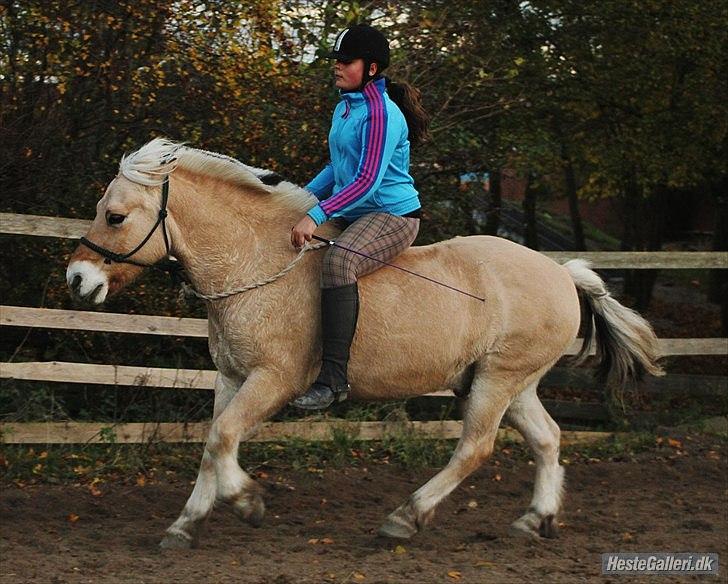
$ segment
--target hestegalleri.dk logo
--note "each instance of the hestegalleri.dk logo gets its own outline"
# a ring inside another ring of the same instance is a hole
[[[719,574],[719,558],[717,553],[643,553],[627,552],[625,553],[602,553],[602,574],[617,575],[626,574]]]

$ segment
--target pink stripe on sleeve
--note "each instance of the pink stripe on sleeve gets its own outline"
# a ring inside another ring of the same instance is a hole
[[[336,195],[321,203],[321,207],[328,216],[346,206],[367,192],[375,182],[381,167],[386,127],[384,104],[383,98],[373,84],[369,84],[365,89],[370,118],[365,147],[366,151],[366,157],[359,173],[352,183]]]

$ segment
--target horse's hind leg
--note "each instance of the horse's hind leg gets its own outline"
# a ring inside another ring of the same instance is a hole
[[[560,428],[544,408],[537,395],[536,390],[538,382],[534,382],[515,398],[507,413],[507,419],[523,436],[535,454],[536,464],[536,474],[533,498],[525,514],[511,525],[511,533],[518,535],[526,534],[531,537],[557,537],[556,517],[561,505],[564,479],[564,469],[559,464]]]
[[[463,433],[447,466],[413,494],[407,502],[391,513],[379,531],[380,535],[402,539],[409,538],[424,527],[432,517],[436,507],[461,481],[475,470],[491,455],[500,421],[510,402],[513,394],[521,390],[524,385],[511,377],[495,378],[487,377],[482,373],[478,373],[474,379],[464,415]]]
[[[188,548],[196,544],[203,527],[214,505],[217,488],[216,476],[212,458],[206,447],[205,448],[194,488],[179,517],[166,531],[165,535],[159,546],[163,548]],[[215,383],[215,395],[213,421],[220,415],[238,390],[239,384],[225,378],[218,373]]]

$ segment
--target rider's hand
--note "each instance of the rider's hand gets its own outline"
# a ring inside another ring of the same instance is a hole
[[[300,248],[312,239],[312,235],[317,227],[315,222],[307,214],[292,228],[291,235],[291,242],[294,247]]]

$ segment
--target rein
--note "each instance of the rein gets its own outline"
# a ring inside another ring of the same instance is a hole
[[[85,237],[81,237],[79,242],[103,257],[106,264],[117,263],[124,263],[146,268],[151,267],[171,274],[173,280],[180,279],[183,268],[179,262],[169,258],[171,248],[166,225],[166,217],[168,216],[167,205],[169,194],[169,177],[166,175],[162,187],[162,201],[156,222],[144,239],[131,251],[125,254],[114,252],[91,241]],[[161,225],[166,251],[166,258],[153,264],[146,264],[130,259],[134,255],[141,250]]]
[[[485,299],[465,291],[407,269],[387,262],[342,245],[333,240],[328,240],[312,234],[313,239],[320,241],[329,246],[335,246],[350,252],[380,263],[387,266],[398,269],[414,276],[421,278],[430,282],[444,287],[454,291],[478,300],[485,303]]]

